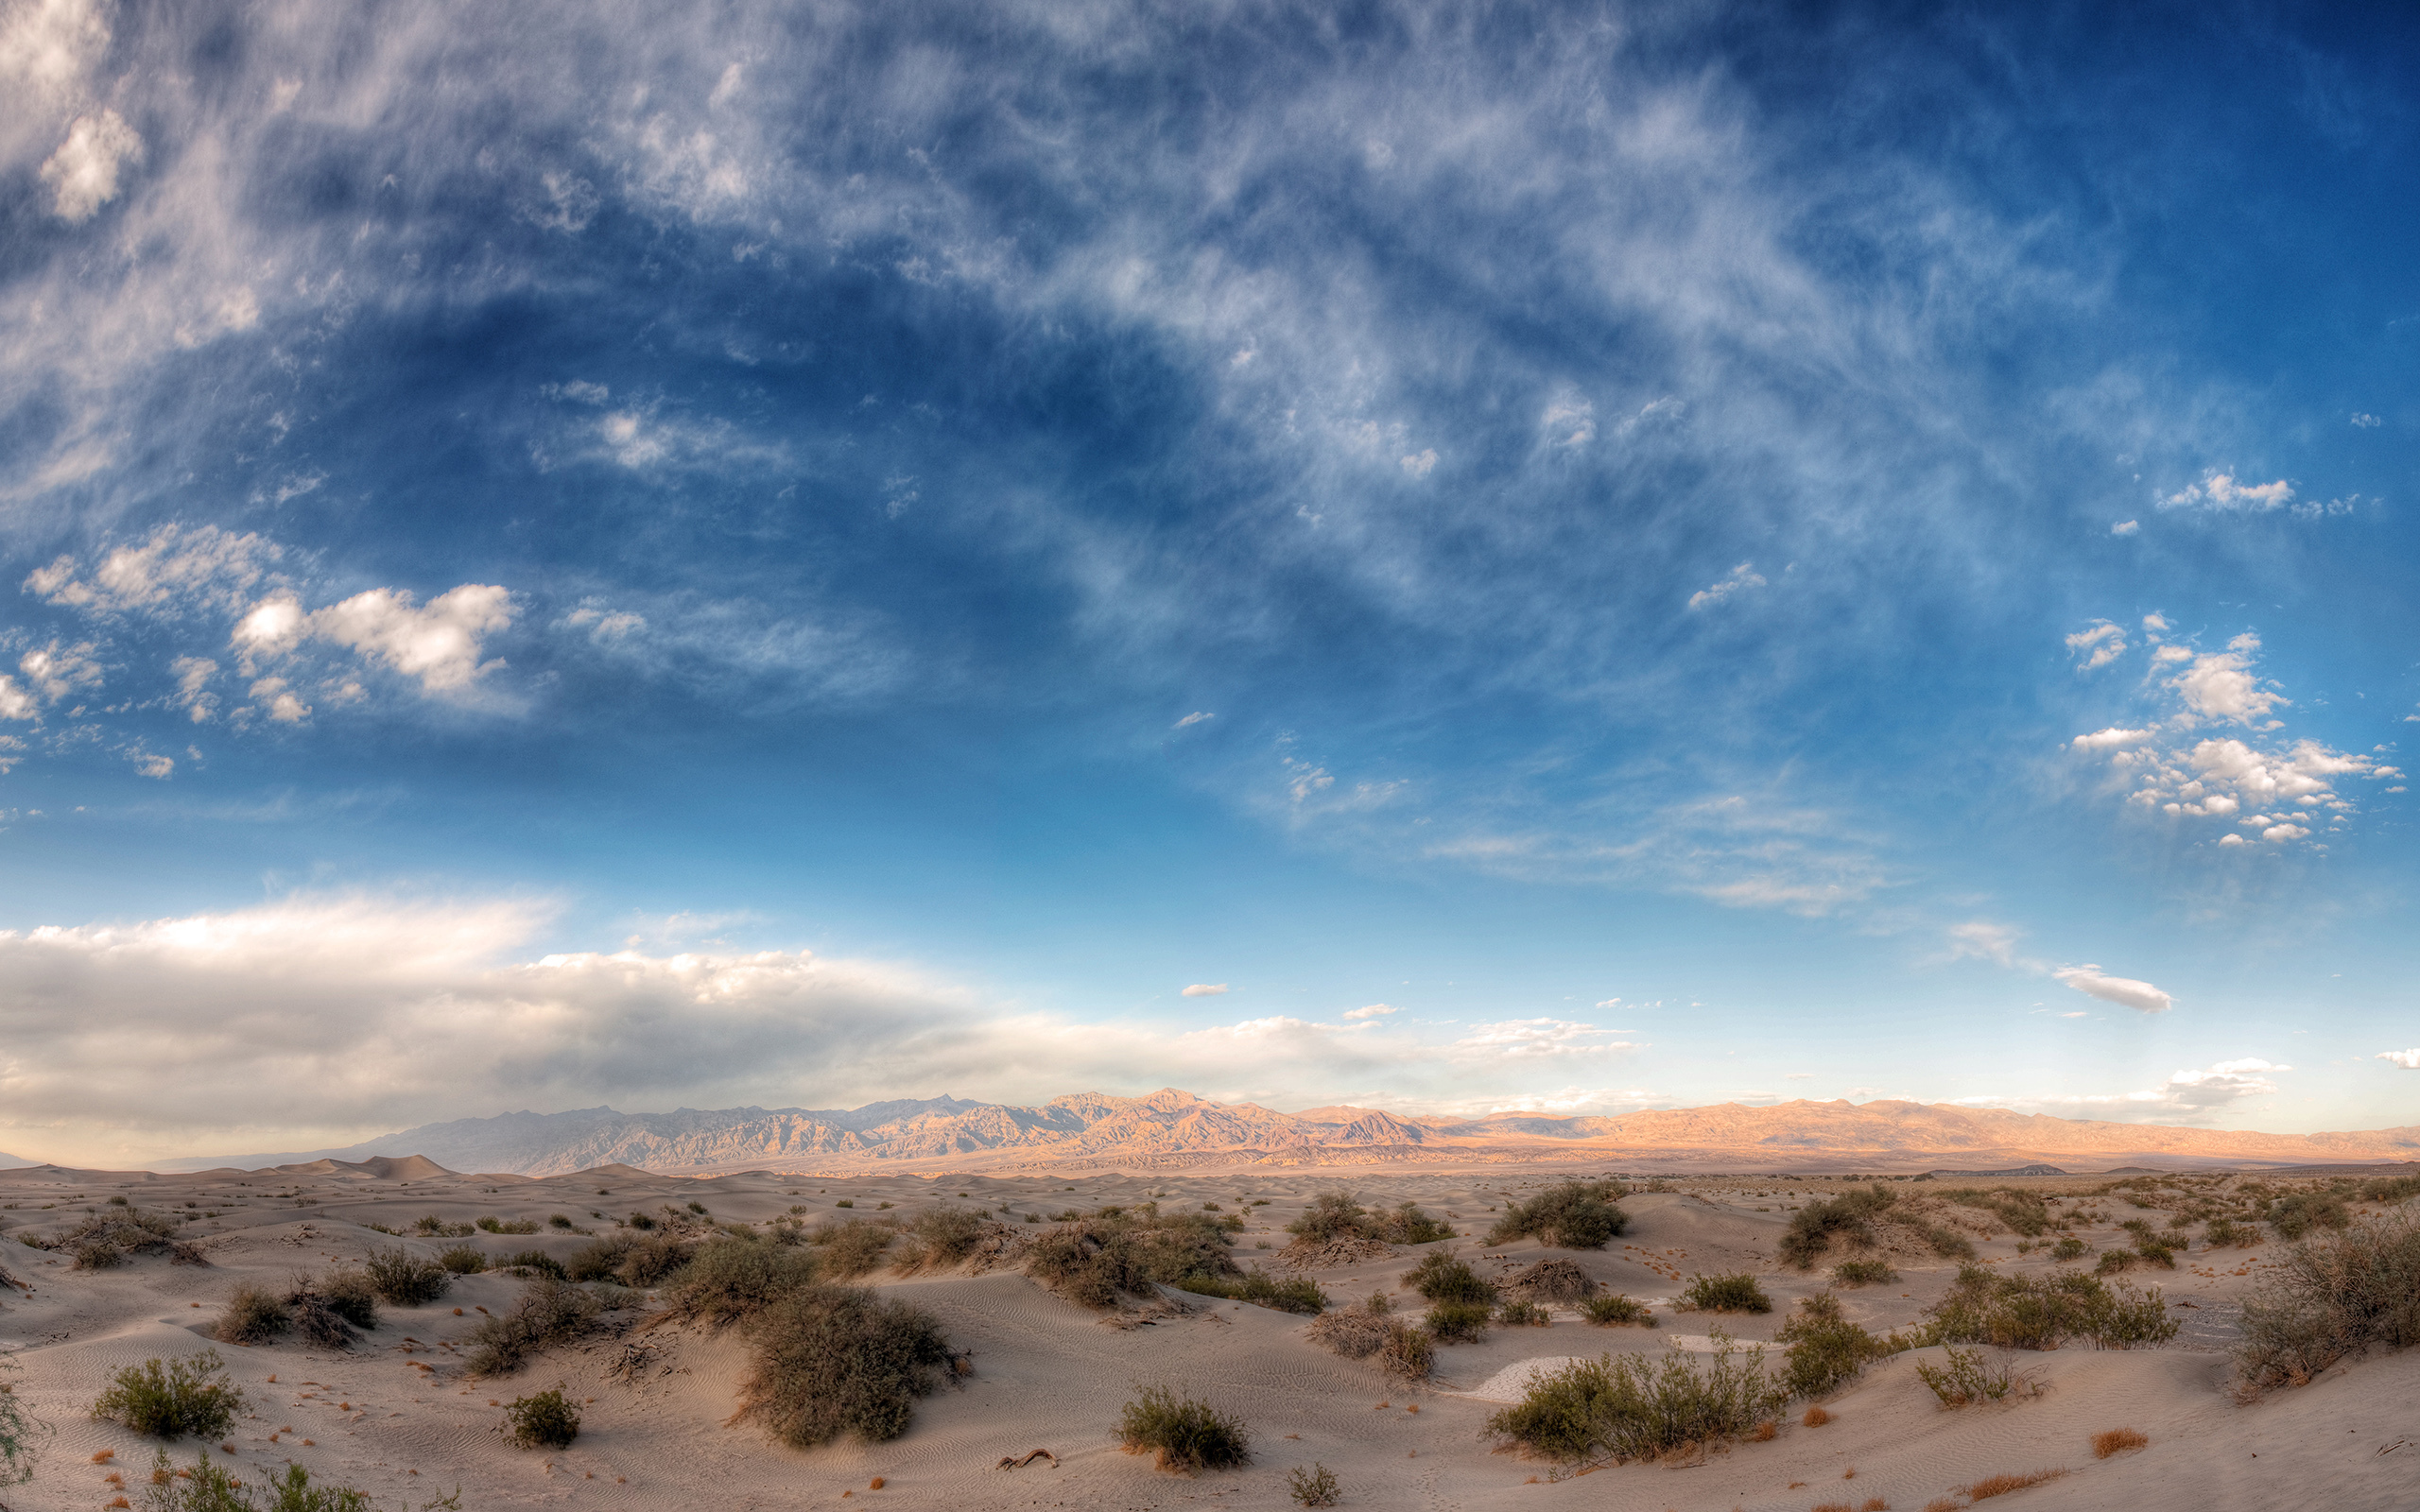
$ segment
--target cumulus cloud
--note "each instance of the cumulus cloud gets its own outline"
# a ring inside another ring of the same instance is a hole
[[[2215,511],[2237,512],[2265,512],[2284,507],[2294,500],[2294,489],[2283,479],[2264,484],[2244,484],[2228,472],[2213,470],[2205,472],[2203,480],[2158,500],[2162,508],[2198,507]]]
[[[1724,577],[1691,595],[1686,605],[1690,610],[1701,610],[1718,606],[1737,593],[1767,586],[1767,580],[1754,571],[1752,562],[1741,562]]]
[[[1213,996],[1226,994],[1230,989],[1228,984],[1193,984],[1183,988],[1181,995],[1188,998]]]
[[[2254,1057],[2222,1061],[2204,1069],[2179,1069],[2157,1086],[2126,1092],[2100,1094],[1962,1097],[1954,1101],[1964,1106],[2020,1108],[2066,1116],[2122,1121],[2147,1117],[2201,1122],[2248,1099],[2273,1095],[2281,1090],[2272,1076],[2294,1069]]]
[[[2420,1047],[2406,1050],[2382,1052],[2375,1057],[2387,1061],[2404,1070],[2420,1071]]]
[[[2110,535],[2122,537],[2137,535],[2140,529],[2139,522],[2132,519],[2112,524]]]
[[[2169,683],[2188,708],[2207,718],[2248,724],[2266,718],[2276,705],[2286,702],[2270,685],[2265,685],[2252,671],[2253,658],[2262,644],[2256,636],[2247,632],[2231,639],[2225,651],[2199,655]]]
[[[2383,423],[2377,416],[2362,412],[2354,412],[2350,418],[2350,423],[2357,428],[2375,428]]]
[[[40,179],[53,190],[53,212],[61,219],[75,224],[90,219],[102,205],[118,197],[121,165],[141,163],[145,146],[139,135],[113,110],[106,109],[76,119],[65,139],[40,169]]]
[[[1365,1005],[1346,1011],[1341,1017],[1348,1021],[1370,1021],[1402,1011],[1397,1007],[1381,1003]]]
[[[2125,652],[2127,644],[2120,627],[2110,622],[2103,620],[2095,622],[2085,629],[2066,636],[2066,644],[2076,659],[2078,672],[2093,671],[2116,660]]]
[[[2096,964],[2058,968],[2050,974],[2065,986],[2092,997],[2148,1014],[2166,1012],[2175,1006],[2171,995],[2147,982],[2104,974]]]
[[[424,691],[432,694],[458,690],[503,662],[481,661],[483,638],[510,626],[515,611],[508,590],[494,585],[464,584],[420,607],[409,592],[389,589],[372,590],[313,613],[307,622],[307,632],[381,662],[401,675],[417,679]]]
[[[2078,750],[2118,749],[2139,745],[2152,737],[2156,731],[2147,728],[2131,730],[2114,726],[2074,737],[2071,746]]]

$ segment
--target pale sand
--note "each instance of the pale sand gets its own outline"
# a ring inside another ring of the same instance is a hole
[[[1879,1498],[1907,1512],[1988,1474],[2065,1467],[2066,1478],[1989,1503],[2011,1508],[2410,1508],[2420,1503],[2420,1350],[2362,1360],[2247,1408],[2230,1400],[2221,1354],[2228,1312],[2273,1246],[2191,1253],[2177,1271],[2152,1273],[2188,1322],[2176,1347],[2135,1353],[2074,1349],[2021,1357],[2049,1388],[2040,1399],[1990,1409],[1941,1412],[1905,1356],[1881,1364],[1828,1406],[1833,1423],[1720,1452],[1695,1468],[1629,1465],[1551,1484],[1546,1466],[1489,1448],[1490,1383],[1536,1360],[1709,1342],[1713,1324],[1743,1341],[1769,1341],[1794,1298],[1823,1289],[1823,1278],[1774,1267],[1772,1246],[1794,1201],[1823,1184],[1762,1178],[1625,1198],[1634,1228],[1601,1252],[1558,1252],[1631,1296],[1669,1299],[1696,1270],[1754,1269],[1781,1306],[1772,1315],[1716,1318],[1658,1308],[1660,1328],[1591,1329],[1562,1309],[1549,1328],[1493,1330],[1482,1343],[1442,1349],[1438,1382],[1412,1391],[1309,1344],[1302,1317],[1197,1297],[1149,1325],[1119,1329],[1012,1274],[879,1280],[886,1291],[931,1308],[976,1366],[968,1384],[925,1399],[903,1439],[791,1452],[747,1426],[724,1427],[747,1357],[737,1337],[691,1328],[645,1334],[664,1353],[634,1384],[609,1377],[619,1344],[604,1339],[550,1355],[504,1381],[468,1380],[454,1347],[480,1314],[509,1307],[521,1283],[506,1276],[462,1278],[438,1306],[396,1311],[351,1354],[217,1345],[253,1401],[233,1437],[248,1480],[293,1460],[392,1503],[462,1486],[466,1507],[1287,1507],[1287,1470],[1319,1460],[1339,1474],[1346,1506],[1790,1509]],[[149,1208],[200,1201],[221,1214],[188,1226],[210,1248],[208,1269],[147,1257],[92,1275],[0,1235],[0,1260],[36,1292],[0,1292],[0,1347],[16,1351],[18,1398],[57,1428],[34,1485],[0,1493],[26,1512],[106,1506],[112,1469],[138,1481],[152,1445],[85,1412],[113,1368],[203,1348],[217,1303],[242,1280],[272,1283],[400,1242],[430,1253],[455,1241],[396,1240],[360,1226],[407,1228],[418,1215],[595,1218],[698,1198],[722,1219],[764,1220],[802,1203],[814,1223],[878,1211],[907,1215],[960,1192],[1012,1217],[1167,1194],[1169,1205],[1270,1198],[1236,1243],[1243,1263],[1270,1263],[1307,1197],[1346,1185],[1372,1202],[1412,1198],[1479,1229],[1519,1173],[1374,1172],[850,1179],[750,1175],[698,1181],[626,1173],[546,1178],[228,1174],[128,1176],[38,1169],[0,1173],[1,1223],[56,1226],[119,1194]],[[1245,1418],[1256,1435],[1254,1464],[1235,1474],[1172,1477],[1115,1447],[1117,1409],[1144,1383],[1202,1394]],[[494,1432],[497,1400],[559,1384],[589,1402],[579,1441],[553,1455],[511,1450]],[[1851,1316],[1878,1330],[1913,1321],[1956,1274],[1952,1263],[1901,1257],[1902,1282],[1841,1294]],[[1417,1251],[1317,1274],[1340,1302],[1394,1285]],[[2151,1435],[2145,1451],[2096,1463],[2089,1435],[2124,1425]],[[1532,1243],[1491,1250],[1465,1240],[1460,1248],[1489,1275],[1538,1259]],[[579,1235],[475,1236],[489,1253],[577,1248]],[[2029,1270],[2006,1233],[1976,1242],[1991,1263]],[[1039,1447],[1061,1457],[1009,1471],[993,1467]]]

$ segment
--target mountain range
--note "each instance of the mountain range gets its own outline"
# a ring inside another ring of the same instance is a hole
[[[1477,1118],[1406,1116],[1346,1105],[1283,1113],[1251,1104],[1220,1105],[1171,1088],[1138,1098],[1080,1092],[1028,1108],[942,1097],[878,1102],[850,1110],[756,1108],[627,1114],[606,1107],[546,1114],[525,1111],[424,1125],[342,1148],[164,1162],[164,1171],[420,1156],[453,1170],[541,1177],[615,1163],[666,1174],[707,1175],[752,1169],[830,1176],[883,1168],[934,1172],[1461,1163],[1582,1163],[1631,1169],[1754,1171],[2017,1168],[2028,1164],[2291,1165],[2420,1160],[2420,1125],[2360,1132],[2291,1135],[2065,1119],[1939,1104],[1799,1100],[1757,1108],[1736,1104],[1591,1117],[1506,1111]]]

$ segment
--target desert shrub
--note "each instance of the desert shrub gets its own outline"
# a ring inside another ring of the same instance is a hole
[[[825,1251],[825,1266],[834,1277],[852,1278],[872,1270],[897,1236],[894,1229],[889,1226],[853,1217],[838,1225],[818,1228],[812,1242]]]
[[[1491,1416],[1486,1431],[1538,1455],[1568,1463],[1652,1459],[1746,1436],[1775,1416],[1788,1400],[1788,1390],[1764,1373],[1760,1350],[1748,1350],[1744,1361],[1730,1341],[1718,1335],[1718,1349],[1710,1356],[1694,1356],[1676,1349],[1652,1366],[1643,1354],[1605,1355],[1595,1361],[1579,1361],[1534,1377],[1522,1400]]]
[[[1186,1292],[1245,1301],[1284,1312],[1318,1316],[1330,1306],[1330,1299],[1322,1288],[1308,1277],[1274,1278],[1257,1269],[1240,1277],[1187,1276],[1173,1283]]]
[[[297,1283],[285,1299],[295,1330],[306,1344],[315,1348],[349,1350],[356,1335],[352,1323],[335,1309],[314,1285],[306,1280]]]
[[[0,1486],[21,1484],[31,1479],[40,1448],[40,1439],[48,1430],[26,1411],[8,1383],[0,1380]],[[0,1369],[14,1368],[12,1362],[0,1357]]]
[[[413,1231],[417,1234],[428,1237],[465,1237],[474,1231],[473,1225],[466,1223],[450,1223],[438,1214],[427,1214],[415,1221]]]
[[[1918,1362],[1916,1372],[1945,1408],[1955,1408],[2034,1394],[2038,1389],[2029,1375],[2014,1366],[2013,1357],[1987,1358],[1980,1349],[1946,1347],[1941,1363]]]
[[[1564,1248],[1599,1248],[1626,1230],[1628,1216],[1615,1202],[1627,1192],[1618,1182],[1572,1182],[1553,1186],[1526,1202],[1509,1204],[1486,1237],[1488,1245],[1503,1244],[1521,1237],[1535,1237],[1543,1244]]]
[[[2139,1237],[2134,1250],[2143,1263],[2160,1268],[2174,1269],[2174,1254],[2182,1246],[2175,1241],[2166,1236],[2147,1235]]]
[[[1697,1275],[1682,1294],[1681,1304],[1685,1310],[1765,1314],[1772,1311],[1773,1303],[1751,1273]]]
[[[1157,1469],[1188,1474],[1201,1469],[1235,1469],[1250,1462],[1250,1433],[1239,1418],[1222,1413],[1204,1400],[1179,1397],[1167,1387],[1148,1387],[1122,1410],[1119,1427],[1121,1445],[1130,1454],[1154,1451]]]
[[[97,1239],[72,1246],[73,1262],[72,1269],[78,1271],[94,1271],[116,1267],[124,1262],[124,1252],[115,1246],[106,1241]]]
[[[2398,1216],[2366,1220],[2339,1234],[2311,1237],[2288,1247],[2243,1310],[2243,1336],[2234,1351],[2238,1377],[2247,1392],[2304,1383],[2336,1361],[2373,1346],[2398,1348],[2420,1343],[2420,1220]]]
[[[643,1212],[634,1211],[630,1213],[625,1221],[627,1227],[634,1230],[647,1231],[655,1229],[658,1226],[654,1218]],[[852,1205],[844,1200],[838,1205],[845,1208]]]
[[[264,1288],[250,1284],[238,1285],[223,1306],[212,1332],[222,1342],[247,1346],[264,1343],[285,1332],[294,1321],[284,1298]]]
[[[1323,1508],[1337,1506],[1340,1491],[1337,1476],[1322,1464],[1316,1463],[1309,1469],[1296,1468],[1289,1472],[1289,1495],[1298,1505],[1308,1508]]]
[[[1899,1275],[1884,1261],[1847,1261],[1834,1267],[1832,1274],[1835,1284],[1847,1287],[1859,1287],[1872,1284],[1886,1284],[1897,1280]]]
[[[187,1435],[213,1438],[224,1434],[244,1403],[244,1393],[227,1379],[223,1362],[215,1350],[205,1349],[197,1354],[166,1363],[155,1357],[141,1366],[121,1368],[91,1410],[94,1417],[116,1420],[135,1433],[171,1440]]]
[[[1490,1304],[1478,1301],[1441,1300],[1431,1305],[1426,1314],[1426,1325],[1431,1337],[1440,1343],[1468,1342],[1482,1338],[1491,1314]]]
[[[1324,1244],[1338,1239],[1369,1237],[1366,1231],[1372,1216],[1348,1192],[1319,1194],[1302,1216],[1286,1227],[1286,1231],[1312,1243]]]
[[[1794,1214],[1779,1245],[1781,1257],[1803,1271],[1812,1269],[1837,1238],[1861,1248],[1873,1245],[1872,1220],[1894,1203],[1897,1194],[1878,1181],[1869,1187],[1852,1187],[1837,1197],[1805,1206]]]
[[[1550,1258],[1537,1263],[1516,1273],[1507,1280],[1503,1288],[1506,1292],[1528,1299],[1577,1302],[1592,1295],[1598,1285],[1579,1266],[1567,1260]]]
[[[645,1288],[661,1284],[677,1274],[688,1262],[691,1250],[675,1236],[658,1233],[646,1236],[631,1243],[622,1256],[616,1274],[622,1282],[632,1287]]]
[[[1828,1296],[1805,1299],[1778,1332],[1777,1341],[1787,1346],[1782,1378],[1792,1396],[1808,1398],[1828,1395],[1856,1380],[1870,1362],[1896,1352],[1906,1347],[1898,1338],[1880,1339],[1862,1327],[1842,1317],[1838,1301]]]
[[[2375,1177],[2362,1184],[2358,1193],[2361,1200],[2387,1204],[2399,1203],[2420,1194],[2420,1176]]]
[[[574,1251],[564,1262],[566,1279],[581,1282],[616,1279],[633,1246],[633,1240],[626,1234],[616,1234],[596,1239]]]
[[[2094,1267],[2094,1275],[2101,1276],[2121,1274],[2132,1269],[2141,1262],[2142,1257],[2132,1249],[2109,1249],[2101,1252]]]
[[[2052,1260],[2059,1262],[2072,1262],[2083,1258],[2089,1251],[2089,1246],[2081,1239],[2071,1235],[2059,1239],[2050,1251]]]
[[[338,1266],[326,1273],[318,1283],[317,1292],[330,1309],[351,1325],[363,1330],[374,1330],[378,1324],[377,1297],[375,1289],[367,1274],[357,1267]]]
[[[1434,1362],[1433,1340],[1425,1332],[1390,1316],[1382,1293],[1359,1306],[1334,1309],[1321,1314],[1305,1332],[1309,1338],[1340,1356],[1356,1360],[1374,1357],[1387,1373],[1413,1380],[1425,1379],[1432,1370]]]
[[[2095,1459],[2107,1459],[2118,1453],[2147,1447],[2149,1440],[2146,1435],[2131,1428],[2120,1428],[2095,1434],[2090,1440]]]
[[[377,1251],[366,1262],[365,1270],[378,1297],[393,1306],[424,1306],[444,1296],[452,1278],[443,1264],[415,1255],[400,1246]]]
[[[1378,1354],[1383,1368],[1390,1374],[1412,1381],[1425,1380],[1432,1373],[1435,1362],[1435,1340],[1424,1330],[1396,1322],[1390,1325]]]
[[[2247,1246],[2256,1243],[2258,1238],[2256,1226],[2249,1224],[2238,1224],[2232,1217],[2219,1216],[2209,1220],[2204,1230],[2204,1237],[2211,1248],[2231,1246]]]
[[[1927,1243],[1936,1254],[1944,1258],[1968,1260],[1975,1258],[1976,1251],[1970,1239],[1954,1228],[1939,1225],[1924,1226],[1923,1231]]]
[[[2117,1349],[2164,1342],[2179,1332],[2157,1289],[2144,1295],[2123,1285],[2114,1292],[2099,1277],[2067,1271],[2044,1278],[1999,1275],[1981,1266],[1966,1265],[1947,1294],[1927,1312],[1928,1323],[1920,1335],[1925,1343],[1986,1344],[2016,1349],[2049,1349],[2070,1337],[2087,1338],[2099,1348]]]
[[[920,1268],[942,1268],[962,1264],[984,1236],[990,1225],[981,1213],[971,1210],[945,1206],[926,1211],[908,1226],[894,1268],[904,1273]]]
[[[2350,1224],[2350,1214],[2343,1201],[2334,1194],[2307,1191],[2288,1194],[2271,1201],[2262,1216],[2281,1238],[2298,1241],[2317,1227],[2341,1231]]]
[[[2046,1232],[2050,1223],[2048,1205],[2038,1194],[2011,1188],[2000,1188],[1988,1191],[1973,1189],[1943,1189],[1936,1194],[1958,1204],[1992,1211],[2017,1233],[2036,1238]]]
[[[552,1345],[576,1338],[588,1331],[601,1308],[597,1298],[580,1286],[543,1276],[527,1282],[510,1313],[483,1320],[469,1335],[473,1347],[466,1360],[473,1374],[483,1376],[506,1375],[520,1369],[529,1356]]]
[[[561,1213],[550,1214],[547,1222],[549,1227],[563,1230],[576,1230],[577,1226],[568,1215]]]
[[[1585,1298],[1580,1305],[1582,1313],[1588,1322],[1600,1326],[1635,1325],[1649,1327],[1657,1326],[1651,1307],[1623,1295]]]
[[[1451,1302],[1487,1304],[1495,1300],[1495,1289],[1486,1281],[1464,1261],[1445,1250],[1433,1250],[1423,1256],[1419,1263],[1401,1277],[1405,1284],[1411,1286],[1424,1299],[1433,1303]]]
[[[524,1449],[565,1449],[576,1439],[581,1423],[578,1408],[557,1388],[515,1400],[505,1408],[508,1438]]]
[[[1390,1211],[1377,1215],[1373,1226],[1371,1236],[1392,1244],[1413,1246],[1432,1243],[1454,1237],[1454,1231],[1449,1225],[1429,1215],[1414,1202],[1407,1200]]]
[[[1132,1213],[1111,1209],[1059,1227],[1040,1237],[1027,1253],[1026,1273],[1059,1295],[1089,1307],[1107,1308],[1122,1294],[1148,1295],[1153,1283],[1178,1284],[1191,1278],[1229,1278],[1242,1274],[1228,1252],[1225,1231],[1201,1213],[1164,1215],[1148,1209]]]
[[[174,1213],[133,1207],[113,1198],[114,1207],[86,1217],[47,1246],[72,1253],[74,1269],[87,1271],[112,1268],[122,1263],[129,1253],[157,1254],[169,1250],[180,1220]]]
[[[1550,1324],[1550,1312],[1541,1304],[1517,1299],[1504,1301],[1496,1308],[1495,1320],[1499,1325],[1509,1327],[1545,1327]]]
[[[761,1314],[751,1330],[752,1363],[735,1419],[754,1419],[792,1448],[811,1448],[851,1432],[872,1443],[896,1438],[910,1425],[915,1399],[929,1394],[958,1365],[937,1320],[924,1310],[903,1302],[884,1300],[870,1289],[826,1285],[794,1292]]]
[[[547,1252],[534,1248],[517,1252],[506,1258],[498,1268],[523,1276],[537,1275],[559,1280],[567,1279],[566,1266]]]
[[[438,1263],[450,1275],[466,1275],[482,1273],[489,1268],[489,1262],[484,1251],[473,1245],[465,1244],[450,1246],[437,1257]]]
[[[717,1239],[698,1247],[677,1280],[667,1288],[667,1300],[674,1316],[722,1325],[747,1318],[814,1281],[818,1264],[811,1253],[731,1239]]]
[[[482,1215],[475,1220],[475,1228],[489,1233],[503,1235],[521,1235],[533,1234],[539,1231],[539,1225],[533,1220],[521,1219],[511,1220],[502,1220],[491,1215]]]

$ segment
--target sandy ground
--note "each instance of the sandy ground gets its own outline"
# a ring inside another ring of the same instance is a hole
[[[1308,1342],[1303,1317],[1197,1297],[1105,1320],[1011,1273],[877,1280],[890,1292],[929,1307],[975,1363],[969,1382],[926,1399],[902,1439],[793,1452],[728,1418],[747,1356],[733,1335],[673,1327],[627,1336],[656,1347],[638,1369],[622,1369],[625,1340],[607,1336],[545,1356],[513,1378],[472,1380],[457,1347],[482,1314],[508,1309],[521,1283],[508,1275],[461,1277],[438,1305],[395,1310],[352,1352],[216,1345],[251,1401],[230,1440],[248,1482],[293,1461],[394,1505],[462,1488],[465,1507],[1286,1507],[1288,1470],[1319,1461],[1337,1472],[1348,1507],[1791,1509],[1882,1503],[1910,1512],[1995,1472],[2069,1471],[1994,1505],[2128,1509],[2420,1507],[2420,1351],[2360,1360],[2249,1407],[2229,1398],[2222,1354],[2234,1309],[2273,1246],[2192,1253],[2153,1276],[2187,1327],[2172,1347],[2137,1352],[2061,1351],[2021,1356],[2048,1389],[2034,1400],[1944,1412],[1913,1373],[1922,1352],[1884,1362],[1827,1406],[1834,1419],[1679,1468],[1633,1464],[1554,1482],[1546,1465],[1493,1450],[1481,1425],[1529,1361],[1706,1344],[1717,1326],[1742,1341],[1770,1340],[1794,1300],[1825,1285],[1772,1259],[1789,1211],[1826,1182],[1691,1179],[1624,1200],[1632,1229],[1600,1252],[1558,1251],[1613,1288],[1657,1302],[1661,1328],[1594,1329],[1564,1311],[1547,1328],[1495,1329],[1482,1342],[1441,1349],[1438,1379],[1410,1391]],[[1150,1198],[1248,1213],[1236,1253],[1245,1265],[1274,1263],[1288,1223],[1313,1194],[1348,1188],[1373,1204],[1412,1198],[1474,1232],[1532,1178],[1516,1172],[1270,1173],[828,1178],[757,1174],[686,1180],[618,1169],[543,1179],[335,1169],[167,1176],[30,1169],[0,1173],[0,1260],[32,1293],[0,1290],[0,1349],[12,1352],[17,1398],[54,1428],[34,1483],[0,1494],[25,1511],[104,1507],[148,1465],[153,1445],[87,1412],[116,1367],[204,1349],[219,1302],[242,1280],[272,1284],[399,1243],[429,1254],[459,1241],[389,1237],[421,1217],[570,1220],[603,1232],[617,1215],[700,1201],[719,1220],[761,1222],[801,1207],[810,1224],[960,1201],[1022,1216]],[[1117,1411],[1140,1385],[1162,1383],[1208,1398],[1247,1420],[1255,1436],[1253,1465],[1234,1474],[1173,1477],[1115,1448]],[[73,1224],[113,1195],[194,1215],[183,1233],[205,1246],[205,1267],[144,1257],[94,1274],[13,1241]],[[557,1384],[587,1404],[579,1440],[562,1453],[516,1451],[498,1435],[498,1401]],[[1914,1321],[1956,1275],[1954,1263],[1902,1254],[1900,1282],[1841,1293],[1850,1316],[1878,1331]],[[1668,1304],[1695,1272],[1754,1269],[1780,1305],[1771,1315],[1673,1314]],[[1314,1273],[1339,1302],[1386,1288],[1416,1310],[1398,1281],[1417,1250]],[[587,1241],[575,1233],[474,1236],[495,1257],[533,1247],[563,1256]],[[1489,1249],[1467,1238],[1457,1246],[1488,1275],[1540,1259],[1534,1243]],[[2045,1267],[2005,1233],[1974,1236],[1985,1262],[2009,1269]],[[2150,1435],[2148,1449],[2096,1462],[2089,1435],[2122,1425]],[[2099,1246],[2121,1245],[2119,1203],[2084,1231]],[[1002,1471],[996,1462],[1040,1447],[1061,1459]]]

